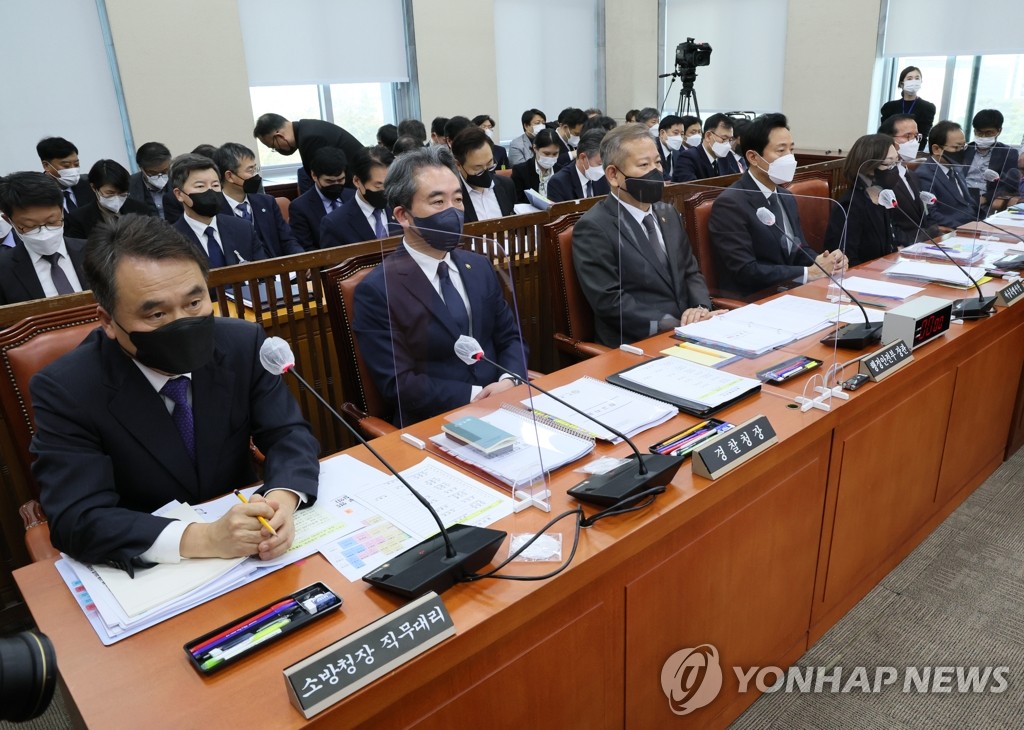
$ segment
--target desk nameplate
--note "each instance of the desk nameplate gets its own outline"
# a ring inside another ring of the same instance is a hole
[[[1024,279],[1017,279],[997,292],[997,301],[1000,305],[1009,307],[1017,303],[1024,292]]]
[[[713,480],[718,478],[761,453],[777,442],[777,434],[765,415],[759,415],[702,444],[699,450],[695,451],[692,458],[692,470],[694,474]]]
[[[859,372],[868,376],[873,382],[879,382],[913,361],[914,357],[911,349],[903,339],[896,340],[861,358],[859,365]]]

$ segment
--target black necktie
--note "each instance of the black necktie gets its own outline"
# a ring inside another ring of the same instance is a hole
[[[438,266],[438,273],[442,298],[459,331],[464,335],[469,335],[469,317],[464,301],[451,280],[449,268],[447,262],[441,261]]]
[[[718,177],[720,174],[720,170],[718,161],[717,159],[712,161],[711,168],[712,166],[713,176]]]
[[[195,448],[194,417],[192,408],[189,404],[187,396],[190,382],[189,378],[183,377],[169,379],[159,393],[174,402],[174,407],[171,415],[174,423],[181,436],[187,451],[194,463],[195,459]]]
[[[63,192],[65,199],[65,210],[69,213],[77,209],[77,205],[74,200],[72,194],[70,190],[64,190]]]
[[[62,256],[60,252],[55,252],[54,254],[42,255],[43,259],[49,262],[51,279],[56,289],[58,295],[70,294],[76,291],[63,270],[59,265],[59,261]]]
[[[586,185],[586,198],[593,197],[593,183],[588,178]]]
[[[792,250],[792,243],[789,238],[785,233],[786,226],[785,221],[786,220],[780,194],[776,192],[769,197],[769,204],[776,217],[778,226],[777,230],[780,230],[780,243],[788,255]]]
[[[649,213],[643,217],[642,222],[647,234],[650,246],[656,259],[661,266],[667,266],[667,258],[666,253],[660,243],[653,214]]]
[[[227,265],[226,259],[222,250],[215,236],[215,231],[212,226],[208,226],[204,232],[207,240],[207,244],[209,263],[211,268],[215,268],[222,267]]]

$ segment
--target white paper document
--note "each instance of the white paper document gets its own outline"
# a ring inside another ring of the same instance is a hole
[[[740,397],[761,386],[761,382],[755,379],[740,376],[677,358],[661,357],[619,374],[623,379],[649,389],[658,391],[677,398],[709,407],[715,407]]]
[[[921,292],[924,288],[855,276],[846,278],[843,282],[844,287],[850,291],[868,296],[902,300]]]
[[[964,267],[972,279],[967,278],[961,270],[952,264],[943,264],[926,261],[918,261],[902,260],[886,269],[885,273],[892,276],[963,286],[973,286],[974,282],[983,277],[986,273],[984,267]]]
[[[1024,228],[1024,215],[1011,213],[1004,211],[989,217],[984,222],[993,224],[997,226],[1009,228]],[[1018,235],[1024,235],[1024,233],[1018,233]]]

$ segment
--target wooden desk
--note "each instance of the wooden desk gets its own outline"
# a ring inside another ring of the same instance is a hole
[[[802,388],[800,379],[727,408],[720,416],[737,423],[760,413],[770,416],[780,443],[714,483],[694,476],[685,464],[669,489],[647,510],[606,520],[583,532],[575,561],[565,573],[545,582],[488,581],[455,587],[444,595],[459,634],[309,722],[312,727],[387,727],[452,724],[546,727],[722,727],[757,697],[740,693],[732,666],[788,666],[1002,462],[1024,355],[1024,307],[1001,309],[989,320],[956,326],[944,337],[915,351],[915,361],[882,383],[867,385],[829,412],[793,410],[788,399]],[[14,574],[35,618],[55,644],[70,710],[94,727],[117,726],[127,717],[145,717],[150,726],[194,727],[229,718],[231,723],[288,728],[307,724],[286,698],[281,669],[396,607],[399,602],[360,583],[349,584],[318,555],[108,648],[102,647],[50,563],[27,566]],[[203,632],[315,580],[323,580],[346,598],[342,612],[213,678],[202,679],[188,666],[181,645]],[[719,648],[725,685],[714,703],[683,718],[672,715],[658,681],[663,663],[676,650],[707,643]],[[599,377],[637,363],[637,356],[615,351],[541,379],[551,387],[587,374]],[[423,457],[392,434],[376,442],[400,470]],[[571,506],[564,491],[580,479],[569,467],[551,479],[553,514]],[[509,533],[534,531],[550,517],[532,509],[500,522]],[[641,449],[696,419],[680,416],[639,436]],[[819,334],[784,350],[832,358],[817,342]],[[409,429],[422,438],[439,432],[440,417]],[[551,564],[513,564],[508,573],[547,572]],[[648,354],[664,348],[671,340],[666,335],[641,343]],[[955,299],[955,290],[929,286],[927,293]],[[598,447],[600,452],[625,454],[626,445]],[[562,522],[563,548],[568,549],[571,526]],[[526,396],[523,386],[505,394],[510,401]],[[349,452],[371,464],[362,448]],[[869,265],[859,274],[879,276]],[[812,283],[804,292],[824,291]]]

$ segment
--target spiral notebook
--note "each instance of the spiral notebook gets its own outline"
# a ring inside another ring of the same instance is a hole
[[[516,444],[510,452],[489,458],[466,446],[461,446],[441,434],[431,437],[431,441],[441,449],[460,460],[493,476],[514,488],[528,484],[540,478],[545,474],[583,457],[594,449],[594,440],[584,433],[571,427],[545,423],[534,419],[529,411],[504,403],[500,408],[479,418],[486,422],[517,437]]]

